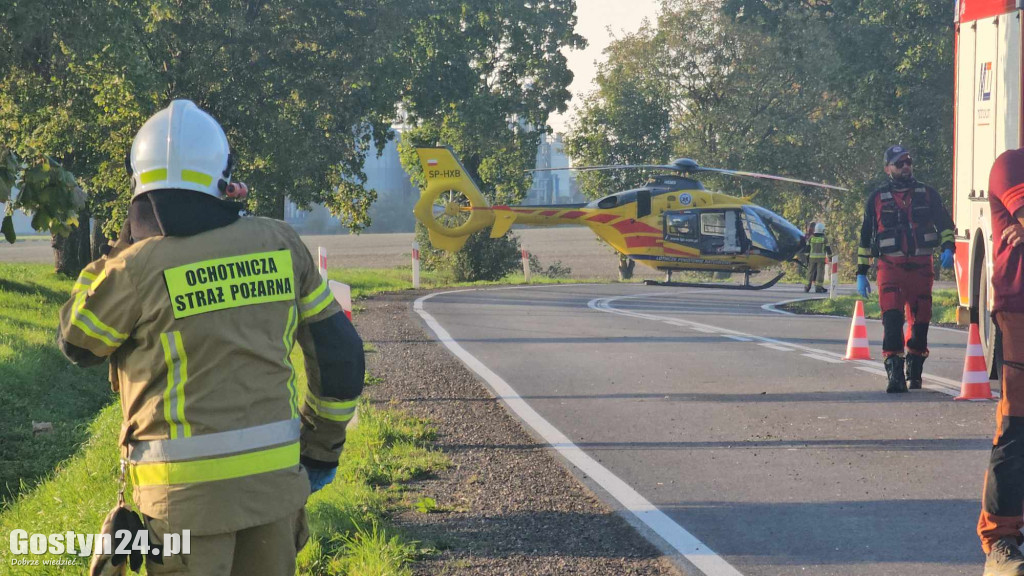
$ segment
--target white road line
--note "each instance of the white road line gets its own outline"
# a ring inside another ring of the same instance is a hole
[[[430,294],[417,299],[414,304],[414,309],[424,320],[440,341],[468,367],[489,384],[496,397],[501,400],[529,426],[565,458],[596,482],[641,522],[653,531],[707,576],[743,576],[740,572],[610,471],[587,454],[538,413],[505,381],[462,347],[431,315],[424,310],[423,303],[434,296],[466,290]]]
[[[671,320],[691,328],[696,327],[713,330],[726,337],[730,335],[737,336],[761,343],[770,343],[786,348],[795,349],[830,358],[842,359],[842,354],[766,337],[759,336],[734,330],[687,320],[621,309],[612,307],[611,303],[620,300],[674,295],[671,293],[659,292],[632,295],[596,298],[588,302],[589,308],[602,312],[655,321]],[[961,382],[931,374],[924,373],[925,388],[955,397],[960,395]],[[853,360],[845,362],[853,366],[874,370],[872,373],[885,375],[885,371],[878,367],[878,361]],[[808,319],[822,316],[807,316]]]
[[[760,343],[757,345],[767,348],[775,350],[782,352],[792,352],[794,348],[791,348],[770,343]]]
[[[723,337],[735,340],[741,342],[749,342],[753,341],[749,338],[733,335],[731,335],[727,334]]]
[[[833,358],[810,353],[803,353],[802,355],[809,358],[822,361],[829,363],[842,364],[844,361]]]

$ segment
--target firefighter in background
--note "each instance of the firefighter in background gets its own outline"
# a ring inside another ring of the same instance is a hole
[[[804,291],[809,292],[812,284],[815,284],[815,293],[824,293],[828,291],[823,286],[826,262],[826,257],[831,257],[832,253],[831,248],[827,243],[824,235],[825,223],[819,222],[814,224],[813,233],[807,240],[807,246],[805,250],[808,258],[807,264],[808,278]]]
[[[985,480],[978,531],[986,558],[984,576],[1024,576],[1024,557],[1019,548],[1022,538],[1024,503],[1024,149],[1004,151],[994,162],[989,179],[989,201],[992,229],[992,314],[1001,334],[1002,392],[997,409],[997,425]]]
[[[364,380],[363,344],[320,276],[310,254],[294,230],[282,221],[238,215],[243,205],[230,201],[240,188],[230,182],[232,159],[224,131],[212,117],[186,100],[176,100],[148,120],[135,137],[128,160],[133,195],[125,228],[113,250],[84,270],[60,313],[59,347],[78,367],[98,364],[109,357],[112,387],[120,393],[123,421],[120,442],[134,488],[134,498],[155,546],[167,534],[191,530],[191,554],[147,559],[148,574],[293,576],[297,553],[308,539],[304,508],[308,496],[332,481]],[[289,355],[296,340],[303,351],[308,384],[302,391]],[[93,574],[107,574],[115,561],[94,559]]]
[[[889,180],[874,190],[866,201],[858,251],[857,290],[863,298],[872,292],[867,276],[872,256],[878,261],[878,292],[884,330],[882,350],[888,379],[887,393],[898,393],[921,388],[923,365],[928,355],[927,337],[932,308],[933,251],[941,247],[941,263],[943,268],[952,268],[954,258],[954,224],[935,190],[914,179],[912,158],[907,150],[900,146],[892,146],[884,152],[884,168]],[[907,341],[905,356],[903,330],[905,305],[910,309],[911,339]]]

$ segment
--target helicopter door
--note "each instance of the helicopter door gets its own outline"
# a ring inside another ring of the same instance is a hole
[[[716,254],[720,255],[737,254],[744,252],[745,238],[742,233],[742,229],[739,219],[739,213],[735,210],[726,210],[724,211],[704,212],[700,214],[700,249],[702,254]]]

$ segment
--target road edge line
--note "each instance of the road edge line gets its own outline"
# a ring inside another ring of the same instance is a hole
[[[707,576],[744,576],[739,571],[619,478],[580,448],[537,412],[503,379],[461,346],[423,306],[424,302],[432,297],[466,290],[433,293],[417,298],[412,308],[423,319],[439,341],[453,354],[490,386],[496,398],[502,401],[528,426],[563,457],[595,482],[640,522],[663,540],[683,558]]]

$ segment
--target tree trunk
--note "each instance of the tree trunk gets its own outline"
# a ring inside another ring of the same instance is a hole
[[[79,221],[81,225],[73,227],[70,233],[65,237],[53,236],[51,244],[54,250],[55,271],[70,277],[76,278],[83,268],[91,261],[89,215],[88,210],[84,209],[79,212]]]
[[[101,256],[101,248],[109,242],[103,232],[103,221],[95,220],[92,222],[91,241],[91,253],[90,260],[98,260]]]

